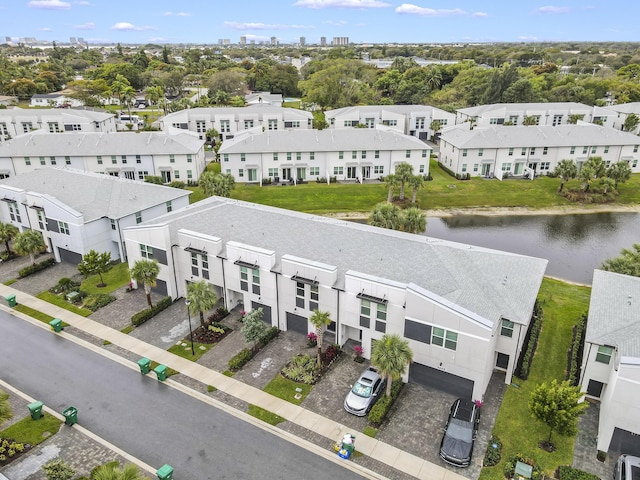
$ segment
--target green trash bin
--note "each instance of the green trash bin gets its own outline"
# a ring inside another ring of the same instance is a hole
[[[141,374],[145,375],[146,374],[150,372],[150,366],[151,362],[150,359],[144,357],[140,359],[139,358],[138,363]]]
[[[71,426],[77,423],[77,413],[78,411],[76,407],[71,406],[62,412],[62,413],[65,418],[65,424]]]
[[[156,373],[158,381],[162,381],[166,380],[167,376],[167,366],[161,364],[156,367],[155,366],[154,372]]]
[[[42,413],[43,403],[40,401],[35,401],[27,405],[31,415],[32,420],[36,420],[42,418],[43,414]]]
[[[60,319],[56,318],[55,318],[49,322],[49,323],[51,327],[54,332],[61,332],[63,328],[62,326],[62,322]]]
[[[167,464],[165,464],[158,470],[157,470],[156,474],[159,480],[172,480],[173,471],[173,467]]]
[[[14,307],[17,305],[16,296],[15,294],[12,294],[5,296],[5,298],[8,303],[9,308],[10,307]]]

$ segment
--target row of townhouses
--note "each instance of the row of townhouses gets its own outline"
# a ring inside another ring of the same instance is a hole
[[[376,129],[337,130],[269,131],[255,133],[246,132],[223,142],[219,152],[222,172],[232,174],[237,181],[262,184],[264,178],[274,182],[283,181],[294,183],[321,179],[329,183],[332,176],[339,181],[351,180],[360,182],[371,179],[377,179],[394,172],[397,164],[406,162],[412,165],[416,174],[428,174],[431,147],[414,137],[401,134],[395,131]]]
[[[189,132],[93,133],[74,132],[61,135],[51,135],[40,130],[21,135],[0,145],[0,178],[24,174],[47,166],[64,166],[75,169],[121,177],[132,180],[143,180],[149,175],[162,177],[164,183],[169,183],[175,180],[186,182],[197,182],[206,165],[204,146],[204,142]]]

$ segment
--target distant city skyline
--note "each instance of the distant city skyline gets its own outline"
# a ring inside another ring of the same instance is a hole
[[[275,0],[271,2],[259,2],[255,0],[237,0],[233,2],[208,2],[204,0],[137,2],[94,0],[0,0],[0,37],[27,38],[68,43],[72,37],[82,38],[89,43],[184,43],[217,44],[219,39],[227,39],[233,44],[240,44],[241,36],[249,43],[271,43],[274,36],[279,44],[299,44],[302,36],[307,44],[320,44],[321,37],[326,37],[328,45],[334,37],[348,38],[351,43],[470,43],[479,42],[640,41],[640,36],[635,25],[640,14],[640,3],[620,0],[594,0],[586,3],[582,0],[550,0],[558,3],[504,0],[481,1],[473,0],[405,0],[413,3],[388,0]]]

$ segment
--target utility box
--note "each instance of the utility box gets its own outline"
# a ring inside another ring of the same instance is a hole
[[[172,480],[173,470],[173,469],[170,465],[166,464],[165,464],[158,470],[157,470],[156,474],[159,480]]]
[[[16,296],[15,294],[11,294],[6,296],[5,297],[9,307],[14,307],[17,305]]]
[[[144,358],[144,357],[137,361],[140,369],[141,374],[145,375],[150,372],[150,367],[151,361],[147,358]]]
[[[163,365],[158,365],[154,370],[157,376],[158,381],[162,381],[166,380],[167,376],[167,366]]]
[[[28,408],[30,412],[32,420],[36,420],[42,418],[43,414],[42,413],[43,403],[39,401],[36,401],[29,404],[28,403]]]
[[[49,322],[50,325],[53,331],[58,333],[62,331],[63,327],[62,326],[62,322],[59,318],[55,318]]]

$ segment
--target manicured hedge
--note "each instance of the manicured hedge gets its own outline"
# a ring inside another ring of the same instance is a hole
[[[584,348],[584,335],[586,327],[587,315],[583,313],[583,315],[573,328],[572,340],[570,348],[567,354],[567,363],[568,361],[566,380],[568,380],[572,386],[576,386],[579,382],[580,372]]]
[[[162,299],[155,304],[151,309],[146,309],[142,311],[138,312],[131,317],[131,321],[134,326],[138,326],[144,323],[154,316],[170,306],[172,303],[171,297],[167,296]]]
[[[523,343],[525,347],[522,352],[516,368],[517,376],[525,381],[529,374],[531,363],[537,347],[538,339],[542,327],[543,317],[543,311],[537,300],[534,308],[533,321],[531,322]]]
[[[245,348],[229,360],[228,365],[231,371],[236,371],[243,367],[247,363],[266,345],[279,334],[280,330],[276,327],[271,327],[265,331],[265,332],[259,339],[255,347],[251,349]]]
[[[391,396],[387,397],[385,392],[380,393],[382,396],[371,409],[368,415],[368,419],[371,424],[377,427],[380,426],[396,399],[399,395],[404,385],[402,381],[398,380],[393,382],[391,389]]]
[[[577,469],[573,468],[569,466],[559,466],[557,472],[557,478],[560,480],[599,480],[599,476]]]
[[[43,261],[29,266],[19,270],[19,278],[23,278],[36,273],[52,266],[56,263],[54,258],[50,258]]]

